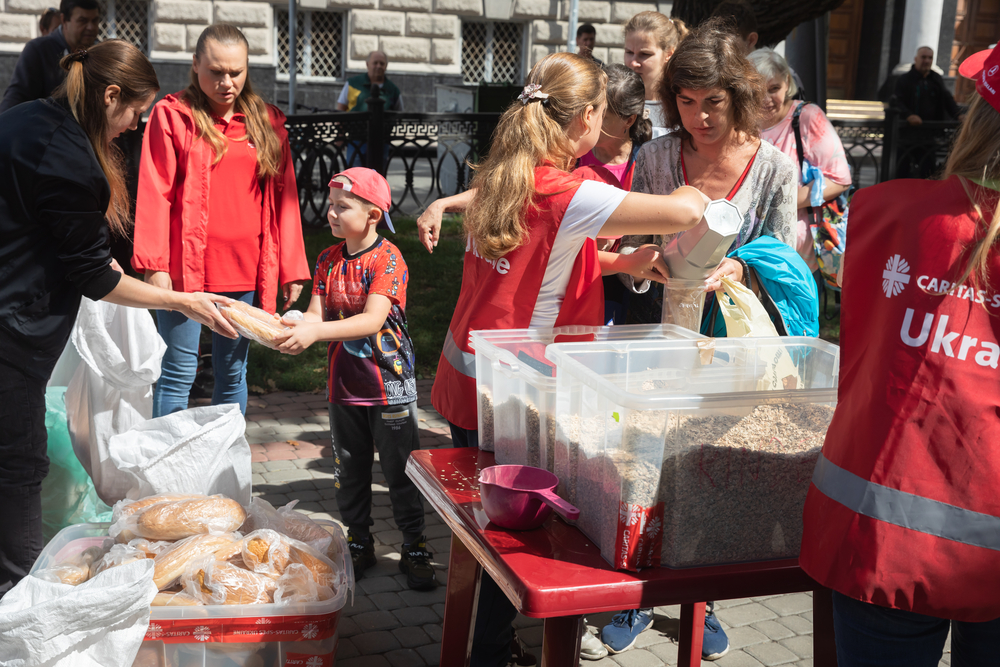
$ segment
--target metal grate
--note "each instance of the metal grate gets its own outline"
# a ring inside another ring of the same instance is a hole
[[[465,83],[498,83],[502,82],[519,83],[522,78],[522,43],[523,27],[516,23],[486,22],[462,22],[462,70]]]
[[[149,41],[149,0],[98,0],[102,18],[98,40],[102,41],[116,38],[124,40],[134,45],[144,53],[148,53]]]
[[[341,76],[342,70],[343,32],[343,13],[316,11],[297,12],[296,70],[299,75],[316,77],[337,78]],[[277,31],[278,74],[289,74],[289,37],[288,12],[277,8],[275,22]]]

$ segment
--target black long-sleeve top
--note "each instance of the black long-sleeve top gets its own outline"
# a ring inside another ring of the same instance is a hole
[[[66,76],[59,64],[62,57],[68,53],[68,47],[61,26],[48,35],[36,38],[26,44],[19,57],[9,84],[0,103],[0,114],[21,103],[49,97]]]
[[[917,70],[914,65],[910,70],[899,77],[896,82],[894,91],[897,106],[905,117],[915,115],[926,121],[938,121],[958,118],[960,110],[952,95],[948,90],[941,75],[931,70],[925,78]]]
[[[75,121],[64,100],[45,99],[22,104],[0,115],[0,360],[46,380],[66,344],[83,295],[97,301],[115,289],[122,275],[111,268],[110,231],[104,217],[110,198],[110,188],[83,128]]]

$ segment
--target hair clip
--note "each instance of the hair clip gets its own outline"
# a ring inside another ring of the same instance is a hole
[[[532,83],[525,86],[522,92],[518,97],[518,100],[521,101],[522,105],[526,105],[531,99],[537,99],[545,103],[549,96],[548,94],[540,92],[541,85],[536,83]]]
[[[87,59],[89,55],[86,49],[80,49],[69,55],[71,62],[82,62]]]
[[[642,115],[642,119],[644,120],[648,120],[650,118],[650,114],[649,109],[644,107]]]

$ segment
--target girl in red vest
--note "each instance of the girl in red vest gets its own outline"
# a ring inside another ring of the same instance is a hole
[[[576,324],[601,325],[604,307],[602,290],[581,290],[572,277],[595,275],[575,267],[580,250],[588,239],[632,233],[666,233],[688,229],[701,220],[707,199],[694,187],[681,188],[669,197],[631,193],[604,183],[586,180],[570,172],[577,159],[591,150],[599,138],[605,107],[606,75],[593,60],[561,52],[544,58],[531,69],[523,92],[500,119],[488,157],[477,168],[465,218],[468,243],[464,263],[462,288],[441,357],[432,394],[433,406],[449,421],[455,446],[478,446],[474,353],[469,345],[469,332],[478,329],[539,328]],[[483,576],[472,656],[472,665],[505,665],[510,658],[510,623],[517,614],[495,583]],[[586,259],[596,268],[597,256],[596,249]]]
[[[294,170],[282,113],[255,94],[249,81],[247,41],[238,28],[219,23],[205,29],[197,41],[189,88],[155,104],[143,140],[136,211],[133,266],[152,285],[180,292],[213,291],[275,312],[279,288],[286,308],[300,296],[303,282],[311,277],[304,250]],[[153,400],[154,418],[186,408],[197,369],[201,325],[179,312],[159,312],[158,328],[167,346]],[[211,348],[215,383],[212,404],[237,403],[245,413],[247,393],[246,369],[249,341],[242,337],[234,342],[214,334]]]
[[[1000,436],[1000,256],[995,249],[1000,229],[1000,50],[971,55],[960,67],[962,75],[975,79],[977,91],[950,155],[942,181],[896,180],[861,190],[851,202],[851,234],[848,241],[849,268],[843,279],[839,400],[806,501],[800,565],[813,579],[834,590],[834,619],[839,667],[870,666],[936,667],[951,629],[951,664],[956,667],[995,665],[1000,661],[1000,458],[996,454]]]

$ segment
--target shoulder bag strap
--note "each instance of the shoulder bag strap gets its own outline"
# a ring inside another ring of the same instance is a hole
[[[797,107],[792,118],[792,127],[796,144],[796,150],[798,161],[798,165],[801,173],[804,157],[804,151],[800,127],[800,115],[803,109],[809,102],[802,102]],[[810,205],[807,209],[807,214],[812,224],[818,224],[817,213]]]

